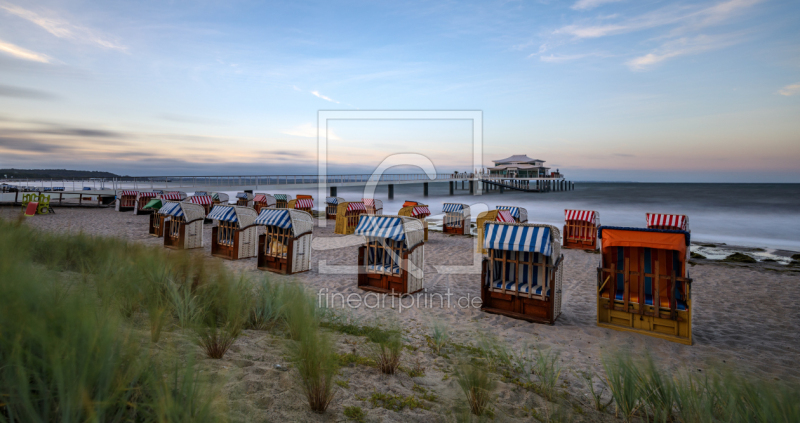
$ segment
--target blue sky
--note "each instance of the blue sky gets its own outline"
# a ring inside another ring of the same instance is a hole
[[[618,0],[431,2],[79,1],[34,1],[0,0],[0,167],[93,169],[135,175],[177,175],[310,173],[316,170],[316,124],[317,110],[483,110],[485,163],[514,154],[535,156],[577,180],[800,182],[800,2],[767,0],[675,1]],[[412,151],[428,155],[442,172],[471,169],[471,128],[465,122],[347,122],[331,124],[330,169],[335,172],[369,172],[388,154]]]

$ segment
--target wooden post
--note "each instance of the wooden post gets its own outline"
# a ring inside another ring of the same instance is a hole
[[[337,187],[333,186],[331,186],[330,189],[330,196],[332,197],[336,197],[337,195]]]
[[[388,187],[388,198],[391,199],[389,200],[394,199],[394,186],[393,184],[389,184]]]
[[[469,183],[469,194],[472,195],[474,194],[474,181],[470,180]]]
[[[429,183],[425,182],[423,184],[423,196],[426,197],[428,196],[428,184]]]

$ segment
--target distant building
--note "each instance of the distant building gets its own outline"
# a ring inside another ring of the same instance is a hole
[[[520,178],[532,178],[551,177],[550,168],[544,166],[545,161],[531,158],[525,155],[516,155],[500,160],[494,160],[495,166],[487,168],[491,176],[503,176],[511,178],[517,177]]]

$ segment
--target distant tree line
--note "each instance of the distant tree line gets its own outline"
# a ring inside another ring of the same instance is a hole
[[[70,170],[62,169],[0,169],[0,177],[7,178],[82,178],[115,178],[120,176],[113,173],[100,171]]]

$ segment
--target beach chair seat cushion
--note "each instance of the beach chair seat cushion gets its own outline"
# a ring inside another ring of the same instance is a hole
[[[380,264],[376,265],[369,265],[368,268],[369,270],[373,271],[389,273],[400,274],[400,268],[399,266],[395,264],[390,266],[389,265],[385,266]]]
[[[517,287],[514,281],[507,281],[504,288],[508,291],[517,291]],[[532,294],[541,296],[543,287],[540,285],[535,285],[532,290]],[[493,287],[497,289],[503,289],[503,284],[500,279],[496,279],[493,284]],[[525,284],[520,287],[519,292],[527,294],[528,292],[528,286],[529,285]],[[550,297],[550,288],[547,288],[545,296]]]

